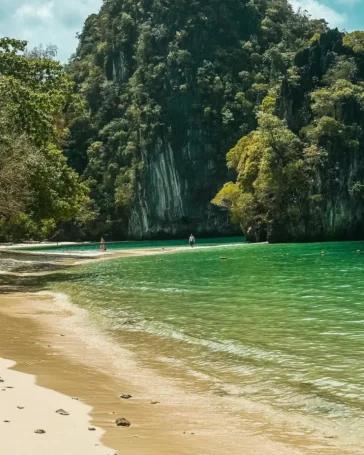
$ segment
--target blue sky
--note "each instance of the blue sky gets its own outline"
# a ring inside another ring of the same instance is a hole
[[[81,30],[84,21],[89,14],[97,12],[103,0],[0,0],[0,35],[29,40],[30,46],[52,43],[58,45],[58,58],[65,63],[76,47],[77,42],[75,38],[76,32]],[[300,8],[307,11],[315,18],[325,18],[331,26],[350,31],[358,29],[364,29],[364,0],[290,0],[295,9]]]

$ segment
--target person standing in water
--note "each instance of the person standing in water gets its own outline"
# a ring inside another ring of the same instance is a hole
[[[105,241],[103,237],[101,237],[100,244],[100,251],[105,251]]]
[[[193,235],[192,233],[189,238],[189,244],[192,248],[194,246],[195,242],[196,241],[194,236]]]

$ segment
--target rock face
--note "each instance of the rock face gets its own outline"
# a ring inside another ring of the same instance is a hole
[[[241,135],[255,125],[253,107],[244,98],[247,81],[243,73],[249,68],[249,49],[244,51],[242,47],[258,29],[258,17],[256,7],[246,0],[199,2],[194,3],[174,1],[167,5],[157,2],[125,2],[106,0],[99,13],[88,17],[81,35],[79,47],[69,70],[85,100],[87,108],[82,116],[73,119],[70,125],[70,138],[64,149],[69,161],[85,178],[100,214],[100,221],[108,219],[107,229],[113,237],[148,238],[186,236],[192,232],[200,236],[233,235],[241,232],[239,226],[232,225],[228,213],[210,204],[211,199],[230,177],[226,166],[225,155]]]
[[[307,215],[301,223],[286,230],[281,226],[276,229],[272,229],[273,235],[267,237],[270,242],[295,241],[312,241],[353,240],[363,238],[364,200],[362,195],[364,176],[364,135],[364,113],[348,96],[348,101],[337,108],[337,117],[348,130],[352,128],[354,140],[349,147],[339,136],[334,140],[323,137],[321,144],[327,152],[327,161],[324,167],[318,170],[315,176],[316,186],[320,191],[323,198],[320,209],[309,207]],[[298,53],[295,58],[295,65],[299,69],[300,79],[300,85],[290,83],[287,79],[283,80],[277,111],[279,115],[287,121],[289,127],[296,133],[305,125],[304,112],[308,113],[310,109],[308,101],[311,91],[318,86],[324,86],[323,81],[329,70],[340,58],[344,58],[354,65],[356,73],[354,83],[364,77],[363,53],[355,55],[351,49],[343,47],[343,34],[335,30],[331,30],[322,36],[317,43],[310,48]]]
[[[211,205],[210,201],[218,189],[217,183],[212,176],[215,170],[216,164],[212,157],[207,163],[202,163],[204,155],[203,150],[195,150],[195,158],[188,155],[192,144],[188,144],[181,150],[173,150],[170,144],[164,146],[158,144],[154,153],[146,158],[146,166],[143,181],[138,183],[135,198],[135,202],[131,211],[127,227],[127,238],[135,238],[181,236],[188,237],[192,232],[199,236],[214,236],[234,234],[240,232],[239,227],[231,225],[228,212],[222,212]],[[194,168],[189,173],[186,168]]]

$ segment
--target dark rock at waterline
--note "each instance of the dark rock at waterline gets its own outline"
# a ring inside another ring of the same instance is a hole
[[[88,430],[90,431],[94,431],[97,429],[94,427],[88,427]]]
[[[121,399],[128,399],[132,398],[132,395],[124,393],[123,392],[120,396]]]
[[[69,414],[68,412],[62,409],[58,409],[56,412],[57,414],[65,416],[68,416]]]
[[[128,427],[131,425],[131,422],[124,418],[120,418],[115,421],[115,422],[117,426]]]
[[[45,434],[46,432],[46,431],[42,429],[38,429],[34,431],[34,433],[39,434]]]

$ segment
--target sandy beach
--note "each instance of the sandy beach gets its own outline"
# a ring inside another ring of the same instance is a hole
[[[73,313],[66,303],[61,301],[58,305],[54,297],[44,294],[37,295],[12,294],[0,296],[0,325],[1,329],[0,354],[0,374],[5,384],[15,387],[0,393],[0,423],[7,436],[0,439],[0,455],[86,454],[112,454],[117,453],[129,455],[198,454],[215,455],[224,453],[253,455],[299,455],[300,451],[252,434],[236,426],[236,422],[230,414],[228,400],[212,401],[178,387],[138,366],[132,353],[125,350],[114,351],[107,341],[97,346],[98,335],[94,329],[86,330],[81,324],[82,316]],[[128,428],[116,426],[115,419],[125,417],[132,423]],[[61,408],[68,412],[69,416],[58,415],[55,411]],[[133,398],[120,399],[120,393],[129,393]],[[38,428],[47,431],[44,435],[34,433]],[[96,432],[87,430],[89,426],[96,427]],[[26,409],[28,414],[20,413]],[[21,410],[16,406],[25,407]]]
[[[243,416],[233,397],[204,394],[203,378],[199,389],[194,388],[179,378],[173,380],[138,362],[138,357],[127,346],[120,346],[89,322],[86,311],[72,305],[67,296],[45,292],[14,292],[17,286],[3,287],[0,296],[0,376],[4,381],[0,397],[0,455],[82,454],[165,455],[305,455],[309,454],[332,455],[348,455],[354,452],[336,446],[336,440],[328,433],[327,440],[318,440],[314,434],[307,434],[300,429],[300,422],[287,421],[276,428],[273,416],[264,414],[259,407],[247,404]],[[115,422],[119,418],[130,420],[130,427],[118,427]],[[298,428],[284,435],[277,429],[285,426]],[[119,398],[122,393],[132,395],[129,399]],[[59,409],[65,410],[69,415],[56,414]],[[44,434],[33,433],[38,429],[45,430]],[[22,274],[16,272],[17,281]]]
[[[0,424],[1,428],[0,449],[0,454],[22,454],[28,453],[42,455],[51,453],[55,455],[74,455],[82,453],[106,455],[115,453],[111,449],[104,447],[100,442],[103,431],[90,425],[89,418],[90,407],[62,394],[36,385],[34,376],[18,372],[13,370],[15,363],[7,360],[0,359],[1,390],[0,401]]]

